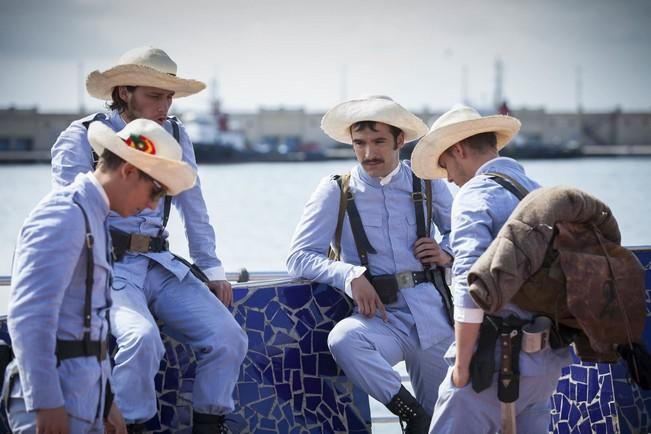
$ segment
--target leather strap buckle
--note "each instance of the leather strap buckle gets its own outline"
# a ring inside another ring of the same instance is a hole
[[[130,237],[130,242],[128,250],[135,252],[145,253],[150,251],[150,237],[145,235],[133,233]]]
[[[400,289],[405,288],[412,288],[416,286],[414,277],[412,272],[408,271],[404,272],[400,272],[395,274],[396,281]]]

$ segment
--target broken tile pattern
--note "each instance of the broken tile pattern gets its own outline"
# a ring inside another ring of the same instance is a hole
[[[327,334],[336,322],[350,313],[351,303],[338,292],[324,285],[297,284],[285,286],[249,289],[236,287],[234,314],[238,322],[243,325],[249,338],[249,348],[234,394],[238,406],[234,424],[248,431],[262,434],[270,433],[308,434],[317,433],[370,433],[370,412],[366,395],[348,382],[331,357],[327,348]],[[651,432],[651,391],[642,390],[630,381],[625,363],[605,364],[583,363],[575,357],[574,364],[564,370],[551,401],[551,431],[559,434],[610,433],[625,434]],[[146,425],[151,432],[191,433],[191,400],[196,359],[190,349],[166,337],[164,341],[167,355],[155,380],[158,390],[159,414]],[[646,287],[651,289],[651,249],[640,249],[635,252],[646,269]],[[0,321],[0,339],[9,342],[5,318]],[[651,348],[651,321],[647,321],[644,336],[647,347]],[[0,433],[9,433],[3,410],[0,414]],[[647,316],[651,318],[651,290],[647,288]]]

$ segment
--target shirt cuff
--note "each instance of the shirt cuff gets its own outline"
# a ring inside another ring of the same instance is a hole
[[[206,275],[209,279],[211,281],[216,281],[227,280],[226,277],[225,271],[223,267],[224,266],[215,266],[217,267],[212,267],[205,270],[203,270]]]
[[[355,266],[350,270],[349,270],[345,278],[344,293],[353,299],[352,293],[351,281],[362,275],[366,272],[366,267],[362,266]]]
[[[468,323],[479,323],[483,322],[484,312],[481,308],[466,308],[454,306],[454,320],[459,322]]]

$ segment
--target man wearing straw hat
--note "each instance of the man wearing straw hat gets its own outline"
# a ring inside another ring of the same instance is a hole
[[[13,279],[7,319],[15,360],[8,366],[4,393],[10,427],[14,433],[104,433],[103,408],[110,408],[109,423],[116,432],[127,432],[119,411],[112,403],[107,383],[111,369],[107,354],[106,340],[109,328],[106,314],[111,304],[110,288],[112,257],[106,221],[110,210],[124,217],[135,214],[146,208],[155,208],[163,194],[175,195],[193,186],[195,181],[195,171],[181,159],[181,149],[177,142],[157,123],[146,120],[134,120],[117,133],[101,123],[90,125],[87,138],[100,157],[96,171],[77,175],[70,185],[52,192],[41,201],[26,220],[20,232],[14,260]],[[145,151],[137,147],[137,143],[148,143]]]
[[[198,358],[193,391],[193,429],[195,433],[210,432],[225,432],[224,415],[235,409],[232,394],[247,347],[246,335],[226,307],[232,303],[232,290],[221,263],[215,253],[215,233],[209,221],[198,178],[195,186],[170,200],[166,197],[155,210],[144,209],[135,216],[127,218],[114,214],[108,216],[116,257],[112,296],[115,304],[111,311],[111,326],[118,345],[113,372],[116,401],[133,433],[144,428],[142,424],[157,413],[154,378],[164,351],[155,318],[162,321],[167,332],[191,346]],[[126,52],[115,66],[103,72],[95,71],[89,74],[86,85],[89,95],[110,102],[110,112],[95,114],[74,122],[60,135],[52,150],[52,171],[55,185],[68,185],[77,173],[89,170],[93,164],[93,156],[85,134],[87,126],[99,122],[116,131],[135,118],[143,118],[155,121],[178,139],[182,150],[182,159],[196,171],[196,163],[192,144],[183,126],[167,113],[174,98],[191,95],[205,88],[202,82],[178,77],[176,63],[162,50],[150,47],[140,47]],[[165,230],[170,204],[175,205],[184,222],[191,256],[196,265],[191,273],[188,262],[180,260],[169,252]],[[137,143],[145,149],[149,146],[145,143]]]
[[[324,114],[321,126],[326,134],[339,142],[351,144],[359,164],[351,170],[348,183],[351,193],[339,240],[335,239],[342,193],[336,177],[324,177],[308,202],[294,235],[287,261],[289,271],[292,275],[326,283],[342,290],[355,301],[355,313],[337,324],[328,336],[328,344],[334,358],[350,380],[387,407],[405,423],[407,433],[423,433],[427,431],[439,384],[445,375],[444,352],[452,342],[453,334],[440,296],[429,272],[430,265],[448,265],[452,259],[446,251],[450,221],[451,194],[443,181],[431,182],[431,217],[427,223],[430,232],[418,235],[418,215],[429,215],[425,209],[427,201],[414,195],[415,188],[422,189],[425,183],[414,177],[409,162],[399,161],[399,151],[405,144],[422,136],[428,128],[421,120],[388,97],[375,96],[343,102]],[[404,360],[417,398],[401,385],[400,375],[392,367]],[[338,247],[339,260],[330,259],[327,252],[331,244]],[[433,238],[432,221],[443,236],[439,245]]]
[[[520,122],[514,117],[502,115],[482,117],[474,108],[459,105],[454,107],[435,121],[430,130],[415,147],[412,158],[413,169],[416,174],[427,179],[445,178],[461,187],[453,201],[450,243],[455,259],[452,269],[455,328],[455,343],[446,356],[451,365],[441,386],[430,429],[430,433],[477,433],[514,432],[516,428],[523,433],[547,433],[550,420],[550,397],[555,389],[562,367],[569,363],[568,349],[552,350],[544,339],[540,339],[549,329],[527,334],[540,321],[534,319],[532,314],[509,304],[493,315],[485,315],[469,296],[467,276],[472,265],[487,248],[518,203],[521,196],[540,186],[525,174],[523,167],[513,159],[500,157],[498,151],[506,145],[519,130]]]

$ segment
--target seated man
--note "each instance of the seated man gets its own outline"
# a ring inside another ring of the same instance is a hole
[[[221,263],[215,253],[215,234],[209,220],[201,188],[198,181],[194,187],[171,199],[167,198],[155,209],[142,209],[134,216],[126,218],[112,213],[108,219],[118,260],[114,266],[113,297],[114,307],[111,311],[111,324],[118,346],[113,373],[116,401],[133,433],[142,430],[142,424],[155,415],[157,411],[154,378],[165,351],[154,316],[165,324],[167,333],[193,348],[197,357],[197,365],[193,391],[193,428],[195,433],[225,431],[224,416],[234,410],[233,391],[247,348],[247,336],[227,308],[232,303],[232,290]],[[52,149],[52,172],[55,185],[68,185],[77,173],[89,170],[93,165],[92,153],[85,134],[88,123],[100,122],[117,131],[127,122],[140,117],[155,121],[176,136],[181,146],[181,158],[196,169],[193,146],[183,126],[178,120],[167,116],[173,98],[194,94],[205,87],[204,83],[178,77],[176,64],[160,49],[143,47],[131,50],[123,55],[117,65],[103,72],[95,71],[88,76],[87,89],[90,95],[110,102],[111,112],[94,114],[74,122],[61,134]],[[193,270],[203,281],[190,272],[188,265],[169,252],[165,227],[171,204],[177,208],[185,225],[190,253],[198,268]],[[147,143],[138,143],[142,149],[149,149]]]
[[[335,359],[351,381],[384,405],[404,422],[408,433],[426,433],[437,394],[437,387],[445,375],[443,354],[452,341],[453,333],[445,307],[451,300],[443,301],[443,281],[435,287],[433,266],[450,264],[452,258],[446,253],[450,223],[451,194],[443,181],[432,181],[430,199],[424,201],[421,193],[431,189],[412,173],[409,163],[399,161],[399,152],[406,142],[415,140],[426,132],[426,126],[421,120],[387,97],[372,97],[343,102],[327,112],[321,123],[326,134],[338,141],[351,144],[359,164],[352,168],[347,184],[352,195],[347,202],[347,216],[338,232],[338,211],[342,194],[337,177],[327,177],[320,184],[306,205],[292,241],[287,263],[289,272],[294,276],[326,283],[342,290],[355,301],[355,313],[337,324],[329,335],[328,344]],[[404,360],[416,394],[416,399],[401,384],[400,374],[392,367]],[[329,259],[328,254],[329,245],[340,247],[340,260]],[[440,247],[433,238],[432,221],[443,237]]]

